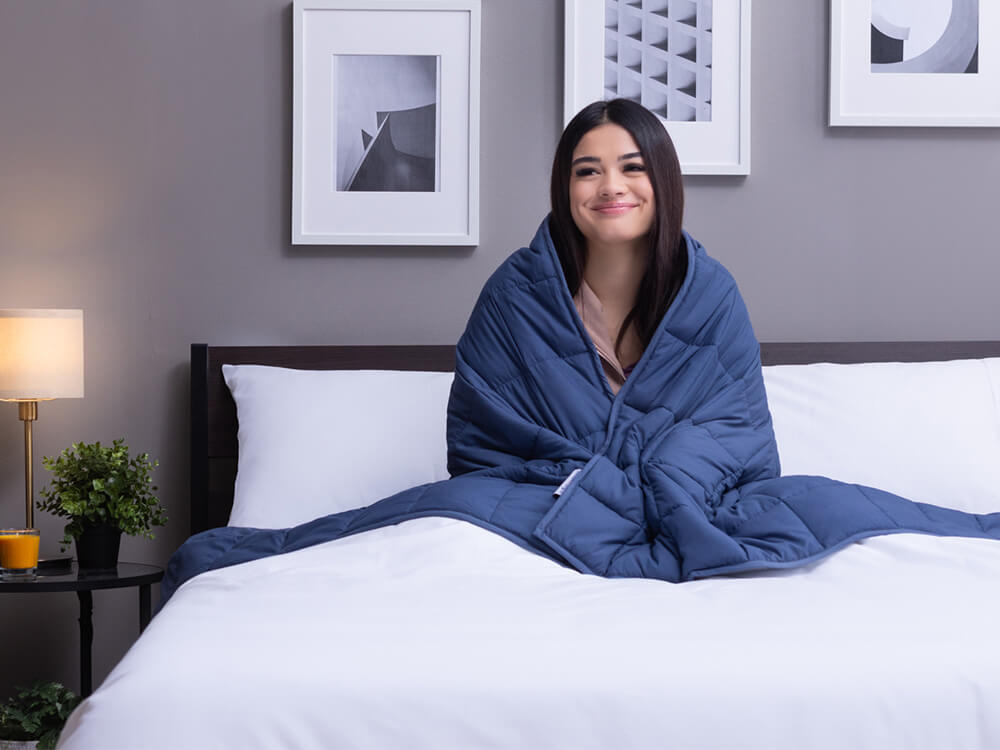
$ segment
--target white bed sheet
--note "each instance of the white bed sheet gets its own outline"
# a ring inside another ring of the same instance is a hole
[[[133,748],[574,748],[858,748],[954,749],[1000,747],[1000,544],[990,541],[902,535],[869,539],[803,569],[675,584],[649,580],[608,580],[567,570],[471,524],[447,519],[421,519],[291,553],[204,574],[183,585],[99,689],[70,718],[59,746],[67,750]]]

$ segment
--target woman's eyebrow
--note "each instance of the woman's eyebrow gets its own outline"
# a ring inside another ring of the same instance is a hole
[[[572,161],[571,166],[575,166],[580,163],[588,162],[599,163],[600,159],[593,156],[582,156]],[[622,161],[635,158],[642,158],[641,152],[631,152],[618,157],[618,161]]]

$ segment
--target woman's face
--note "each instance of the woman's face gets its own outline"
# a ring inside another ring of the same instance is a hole
[[[572,218],[587,241],[588,250],[633,247],[647,236],[652,226],[655,212],[654,192],[639,148],[629,132],[618,124],[606,123],[593,128],[582,137],[573,152],[569,188],[569,199]]]

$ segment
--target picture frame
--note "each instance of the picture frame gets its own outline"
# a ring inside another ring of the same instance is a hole
[[[479,241],[479,144],[481,0],[295,0],[293,7],[293,57],[292,245],[397,245],[476,246]]]
[[[884,4],[884,0],[831,0],[831,30],[829,126],[1000,127],[1000,4],[989,0],[953,0],[951,4],[901,3]]]
[[[684,174],[746,175],[750,174],[750,58],[751,0],[565,0],[564,95],[564,123],[590,102],[621,96],[636,99],[658,114],[674,142]]]

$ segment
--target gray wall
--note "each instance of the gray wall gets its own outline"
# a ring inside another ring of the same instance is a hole
[[[483,0],[481,206],[481,245],[476,249],[290,247],[291,7],[286,0],[2,0],[0,21],[0,307],[78,307],[86,316],[86,398],[43,403],[36,429],[36,455],[53,455],[71,441],[118,438],[161,459],[158,481],[172,521],[153,541],[125,539],[122,559],[163,564],[187,529],[187,355],[193,340],[219,344],[454,343],[483,281],[510,251],[528,240],[546,210],[548,166],[561,125],[563,0]],[[996,129],[831,129],[826,127],[828,4],[798,0],[756,0],[753,11],[753,174],[747,178],[689,178],[687,226],[739,279],[760,339],[773,340],[1000,339],[995,181],[1000,172],[1000,132]],[[5,595],[0,603],[0,697],[34,677],[56,678],[78,687],[75,596]],[[95,594],[95,678],[101,680],[127,649],[136,633],[136,594],[130,591]],[[16,525],[22,517],[22,433],[14,405],[0,406],[0,519]],[[53,552],[63,524],[40,513],[44,552]]]

